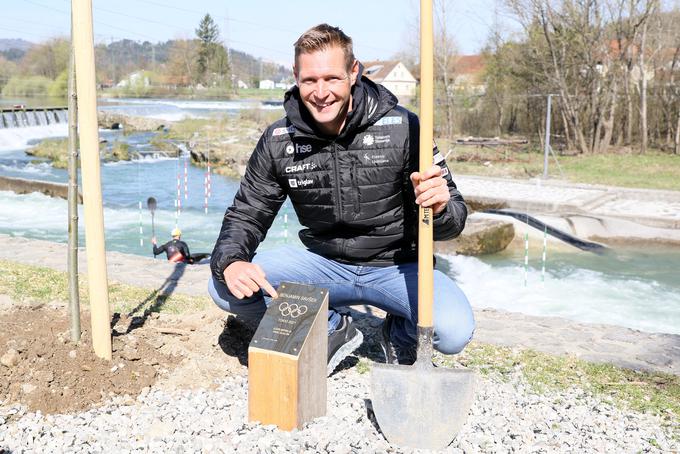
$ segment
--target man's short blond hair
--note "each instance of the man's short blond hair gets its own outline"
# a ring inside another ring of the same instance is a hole
[[[353,51],[352,39],[343,32],[340,28],[323,23],[311,28],[302,34],[294,44],[296,65],[301,54],[310,53],[327,49],[336,46],[341,48],[344,52],[346,68],[349,73],[354,63],[355,59]]]

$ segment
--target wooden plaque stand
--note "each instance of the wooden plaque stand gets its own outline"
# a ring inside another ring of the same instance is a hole
[[[279,295],[269,306],[249,346],[248,353],[249,382],[248,386],[249,406],[249,419],[266,425],[273,424],[286,431],[301,427],[308,421],[326,414],[327,396],[327,332],[328,290],[296,283],[282,283],[277,290]]]

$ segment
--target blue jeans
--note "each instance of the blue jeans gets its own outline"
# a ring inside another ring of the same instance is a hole
[[[255,255],[253,262],[258,264],[265,272],[267,280],[276,288],[284,281],[302,283],[329,289],[329,308],[334,309],[346,306],[365,304],[377,307],[395,316],[390,339],[397,346],[405,347],[417,343],[417,263],[412,263],[381,267],[349,265],[330,260],[301,248],[284,247],[263,251]],[[445,354],[459,353],[471,339],[475,326],[472,310],[468,300],[453,280],[440,271],[434,270],[434,348]],[[270,298],[259,292],[249,298],[239,299],[233,296],[225,285],[211,278],[209,285],[209,293],[217,305],[224,310],[247,319],[258,320],[263,316]]]

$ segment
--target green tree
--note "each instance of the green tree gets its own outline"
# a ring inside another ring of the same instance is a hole
[[[51,97],[62,98],[66,98],[68,94],[68,77],[69,73],[68,69],[64,69],[59,75],[50,85],[48,88],[48,95]]]
[[[218,42],[219,36],[219,30],[217,25],[209,14],[206,14],[195,31],[200,42],[199,45],[197,67],[199,78],[202,82],[207,83],[213,81],[213,74],[219,77],[223,76],[228,73],[228,65],[227,56],[222,45]]]
[[[6,59],[0,54],[0,91],[12,76],[16,73],[17,69],[15,63]]]

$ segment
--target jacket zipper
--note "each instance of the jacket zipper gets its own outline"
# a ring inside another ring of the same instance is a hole
[[[338,211],[338,218],[341,222],[343,220],[342,213],[341,190],[341,184],[339,168],[339,163],[337,153],[337,145],[334,141],[333,144],[334,168],[336,186],[336,207]]]
[[[354,194],[354,211],[357,215],[360,211],[359,190],[357,172],[357,165],[356,161],[353,161],[351,170],[353,190]]]

